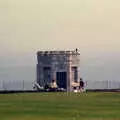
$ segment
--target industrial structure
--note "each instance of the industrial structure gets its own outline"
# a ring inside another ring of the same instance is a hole
[[[80,61],[79,56],[80,58],[80,54],[77,48],[76,50],[70,51],[38,51],[37,54],[37,83],[41,86],[45,86],[46,84],[50,84],[52,80],[55,80],[59,88],[63,88],[67,90],[68,91],[72,91],[73,89],[74,88],[79,86],[79,80],[80,76],[79,72],[80,68],[80,64],[79,66]]]

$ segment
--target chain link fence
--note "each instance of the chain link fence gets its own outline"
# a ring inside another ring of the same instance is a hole
[[[20,80],[18,81],[0,81],[0,91],[15,91],[13,90],[18,91],[16,90],[20,91],[33,90],[33,88],[34,82],[32,81],[28,81]],[[91,90],[97,89],[101,89],[99,90],[104,89],[120,89],[120,81],[86,81],[85,84],[85,89],[93,89]]]
[[[92,90],[97,89],[101,89],[99,90],[105,89],[109,89],[107,90],[112,89],[120,89],[120,81],[109,81],[105,80],[107,81],[86,81],[85,84],[86,82],[85,88],[88,89],[94,89]]]
[[[0,90],[3,91],[15,91],[13,90],[18,91],[16,90],[20,91],[31,90],[33,90],[33,82],[32,81],[28,81],[21,80],[17,81],[0,81]]]

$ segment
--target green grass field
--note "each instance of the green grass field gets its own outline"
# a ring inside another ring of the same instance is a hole
[[[0,94],[0,120],[120,120],[120,93],[110,92],[88,92],[84,93],[26,93],[6,94]]]

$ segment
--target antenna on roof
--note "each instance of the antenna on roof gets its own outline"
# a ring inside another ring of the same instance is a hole
[[[76,47],[75,51],[78,52],[78,49]]]

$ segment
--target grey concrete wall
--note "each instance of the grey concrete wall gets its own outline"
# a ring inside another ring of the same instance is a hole
[[[56,80],[56,72],[67,72],[67,83],[68,83],[70,84],[66,86],[71,86],[70,82],[72,82],[75,74],[73,74],[71,73],[75,71],[72,71],[72,67],[76,67],[77,69],[78,70],[79,70],[79,56],[80,54],[76,52],[72,51],[39,51],[37,54],[37,81],[40,85],[44,86],[48,81],[49,84],[50,80],[46,80],[48,79],[44,77],[44,69],[45,67],[49,67],[50,69],[51,78],[50,78],[51,80],[54,79]],[[77,76],[79,81],[79,73],[77,73],[78,74]],[[76,71],[78,72],[80,71]]]

